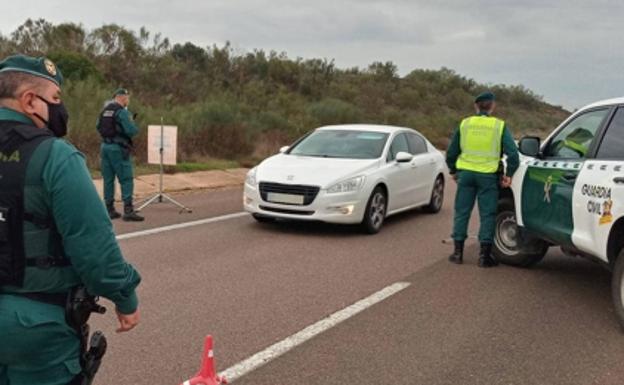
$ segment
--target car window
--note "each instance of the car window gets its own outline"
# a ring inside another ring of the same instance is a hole
[[[405,152],[410,153],[409,146],[405,134],[401,133],[394,138],[388,153],[387,161],[392,161],[396,159],[396,155],[400,152]]]
[[[416,134],[410,133],[409,135],[408,133],[408,138],[409,146],[411,154],[416,155],[421,154],[427,152],[427,147],[424,139],[418,135]]]
[[[544,153],[545,157],[550,158],[581,159],[585,158],[595,136],[602,123],[608,114],[610,109],[606,108],[585,113],[576,117],[571,121],[552,139]]]
[[[618,108],[616,113],[608,128],[599,148],[597,155],[597,159],[624,159],[624,108]]]
[[[376,159],[381,157],[387,142],[389,135],[381,132],[363,131],[337,130],[318,130],[301,140],[290,149],[289,154],[303,156],[333,158],[364,159]]]

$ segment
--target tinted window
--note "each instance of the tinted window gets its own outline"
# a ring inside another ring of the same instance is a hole
[[[619,108],[609,126],[598,151],[597,157],[600,159],[624,159],[624,108]]]
[[[410,134],[412,133],[408,134],[408,140],[411,154],[416,155],[421,154],[427,152],[427,147],[425,142],[423,138],[416,134]]]
[[[571,121],[552,139],[545,152],[546,157],[573,159],[577,159],[585,157],[595,136],[603,121],[607,115],[610,109],[602,109],[584,113],[576,117]]]
[[[388,155],[387,160],[391,161],[396,159],[396,155],[400,152],[405,152],[410,153],[409,146],[405,134],[400,134],[395,137],[391,145]]]
[[[381,157],[388,138],[388,134],[379,132],[355,131],[341,130],[319,130],[301,140],[289,153],[293,155],[332,158],[373,159]]]

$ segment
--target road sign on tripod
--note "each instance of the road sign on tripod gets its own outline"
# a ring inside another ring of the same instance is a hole
[[[179,207],[181,212],[192,212],[192,210],[178,202],[164,193],[163,185],[164,165],[177,165],[177,126],[165,126],[161,116],[161,125],[148,125],[148,138],[147,142],[148,160],[148,164],[159,164],[160,168],[159,181],[159,188],[158,193],[148,199],[137,208],[138,212],[150,204],[155,203],[161,203],[165,200]]]

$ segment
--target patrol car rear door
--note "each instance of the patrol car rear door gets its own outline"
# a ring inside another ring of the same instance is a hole
[[[616,220],[624,215],[624,205],[620,199],[624,197],[624,106],[620,106],[615,111],[602,137],[595,153],[595,157],[586,161],[579,175],[574,192],[574,222],[573,243],[579,249],[607,261],[607,247],[610,231]]]
[[[523,181],[522,194],[522,215],[525,227],[538,235],[559,245],[572,246],[573,218],[573,193],[577,178],[587,157],[594,145],[594,138],[604,124],[611,108],[600,108],[582,112],[568,120],[550,139],[543,148],[541,159],[537,159],[529,164]]]

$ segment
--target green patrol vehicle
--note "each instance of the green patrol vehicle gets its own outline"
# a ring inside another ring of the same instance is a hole
[[[536,137],[525,137],[519,143],[521,157],[520,166],[514,177],[511,189],[502,190],[499,201],[494,246],[494,254],[500,262],[515,266],[528,267],[540,262],[551,245],[561,247],[565,254],[585,257],[599,261],[612,270],[612,295],[619,322],[624,329],[624,97],[597,102],[580,109],[563,122],[543,143]]]

